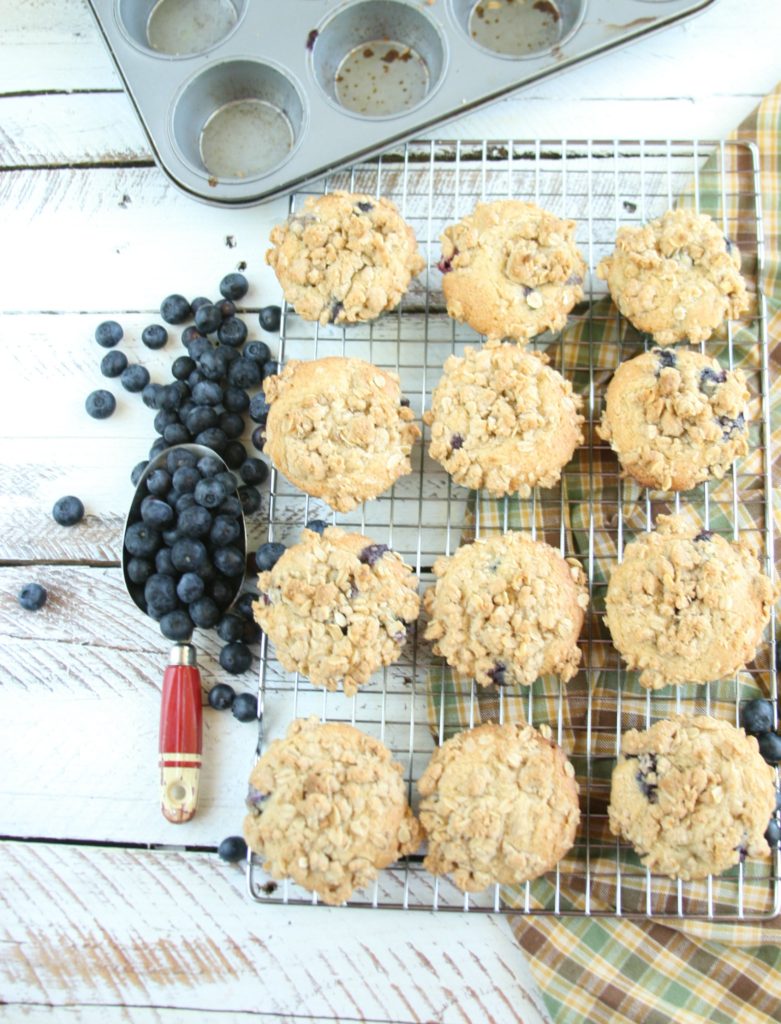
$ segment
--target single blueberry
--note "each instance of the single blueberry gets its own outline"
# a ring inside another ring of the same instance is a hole
[[[781,826],[776,818],[772,817],[769,822],[768,827],[764,834],[764,838],[771,848],[775,848],[781,841]]]
[[[150,375],[148,370],[144,367],[138,364],[131,364],[122,373],[120,379],[122,386],[128,391],[132,393],[142,392],[146,386],[150,383]]]
[[[172,446],[187,443],[192,440],[192,435],[182,423],[177,422],[168,425],[163,432],[163,437],[167,445]]]
[[[263,425],[266,423],[270,409],[270,407],[263,393],[258,391],[252,398],[249,403],[249,417],[256,423]]]
[[[219,419],[219,415],[213,406],[205,405],[196,405],[194,409],[186,415],[184,421],[188,430],[195,436],[204,431],[217,426]]]
[[[240,414],[244,412],[249,408],[250,402],[249,396],[245,390],[231,385],[224,387],[223,398],[223,406],[227,412]]]
[[[655,348],[652,353],[656,355],[658,363],[657,368],[657,377],[662,369],[667,368],[675,368],[677,363],[677,359],[674,351],[667,349]]]
[[[211,509],[217,508],[227,496],[226,489],[220,480],[216,478],[209,478],[199,480],[194,492],[196,503],[204,507]]]
[[[713,535],[713,531],[705,529],[701,531],[693,538],[695,542],[707,542],[712,540]]]
[[[156,552],[154,563],[154,567],[157,573],[168,576],[175,576],[176,572],[171,555],[171,549],[168,547],[162,547]]]
[[[234,440],[240,437],[244,430],[245,423],[243,418],[237,413],[227,412],[223,412],[220,416],[218,423],[219,428],[223,431],[229,440]]]
[[[190,304],[193,314],[200,308],[203,306],[212,304],[212,300],[203,296],[199,296],[192,300]]]
[[[110,378],[114,378],[119,377],[128,365],[128,360],[126,355],[122,351],[114,350],[107,353],[102,359],[100,365],[100,370],[103,376]]]
[[[238,495],[242,510],[245,515],[251,515],[259,511],[261,507],[261,496],[258,490],[254,487],[247,485],[243,485],[238,488]]]
[[[198,359],[198,368],[206,380],[212,381],[216,383],[220,381],[227,373],[228,362],[223,352],[213,348],[203,353]]]
[[[258,426],[252,431],[251,438],[251,443],[255,449],[262,452],[264,449],[266,437],[264,428],[262,426]]]
[[[221,611],[214,599],[209,596],[204,596],[192,603],[188,606],[189,614],[195,625],[201,628],[211,628],[215,626],[221,617]]]
[[[699,389],[711,397],[718,385],[725,383],[727,376],[725,371],[718,372],[707,366],[701,371],[699,381]]]
[[[168,448],[168,446],[163,437],[159,437],[149,449],[148,456],[150,460],[154,459]]]
[[[243,642],[249,645],[259,643],[262,635],[262,632],[258,624],[254,620],[248,621],[243,619]]]
[[[192,316],[192,310],[190,304],[184,296],[177,294],[173,294],[166,297],[162,302],[160,308],[160,314],[162,318],[166,323],[176,325],[183,323]]]
[[[235,606],[236,613],[240,615],[247,621],[254,621],[252,606],[257,599],[257,595],[248,591],[244,591],[237,600]]]
[[[197,463],[197,456],[187,449],[181,448],[175,448],[170,451],[166,459],[166,467],[169,473],[173,476],[177,469],[183,466],[195,466]]]
[[[171,368],[172,376],[179,381],[185,382],[196,369],[196,364],[194,359],[190,356],[179,356],[174,361]]]
[[[336,323],[340,315],[344,309],[344,305],[342,301],[338,300],[333,300],[330,308],[328,322],[332,324]]]
[[[57,523],[62,526],[73,526],[82,520],[85,512],[84,506],[81,500],[77,496],[68,495],[57,500],[54,505],[52,511],[52,516]]]
[[[36,611],[43,607],[47,599],[47,592],[45,588],[37,583],[28,583],[23,586],[20,591],[18,597],[18,602],[23,609],[30,611]]]
[[[457,450],[461,449],[463,445],[464,439],[462,435],[455,433],[457,434],[453,434],[450,440],[450,446],[452,450]]]
[[[271,351],[268,345],[262,341],[251,341],[244,346],[242,353],[246,358],[249,358],[262,365],[271,358]]]
[[[239,498],[234,494],[230,494],[221,504],[218,509],[219,513],[238,518],[242,515],[242,506]]]
[[[218,514],[213,521],[209,536],[212,547],[224,547],[232,544],[240,538],[241,534],[241,526],[239,521],[232,517],[222,514]]]
[[[134,557],[129,559],[126,565],[126,570],[128,578],[135,584],[143,584],[153,573],[155,567],[148,559],[142,558]]]
[[[236,348],[244,344],[247,338],[248,333],[246,325],[240,318],[233,316],[223,321],[216,333],[221,344]]]
[[[162,325],[158,324],[151,324],[144,328],[142,332],[141,339],[144,345],[150,349],[155,350],[163,348],[166,344],[168,340],[168,333]]]
[[[403,407],[409,407],[410,405],[410,399],[406,397],[402,397],[400,400],[400,405]]]
[[[285,547],[282,543],[269,542],[261,545],[257,550],[255,556],[255,560],[258,570],[262,572],[271,570],[285,552]]]
[[[222,457],[230,469],[238,469],[246,459],[246,451],[242,443],[239,440],[233,439],[228,441],[222,453]]]
[[[177,411],[181,422],[186,424],[186,417],[194,410],[198,408],[191,398],[188,397],[182,402]]]
[[[657,760],[655,754],[650,754],[644,753],[639,755],[639,768],[636,774],[636,779],[644,796],[648,799],[649,803],[656,803],[658,799],[658,781],[650,781],[651,774],[657,779]]]
[[[192,392],[192,398],[196,405],[218,406],[222,401],[223,395],[223,391],[219,384],[215,381],[209,380],[205,380],[195,385]]]
[[[158,530],[166,529],[173,524],[175,516],[173,508],[164,501],[152,495],[147,495],[142,501],[140,507],[140,514],[143,521],[148,525]]]
[[[224,547],[217,547],[213,552],[213,562],[217,570],[227,577],[232,578],[239,576],[243,576],[246,566],[245,557],[241,551],[236,547],[226,546]]]
[[[221,313],[217,306],[210,303],[200,306],[195,312],[195,325],[200,332],[206,335],[216,332],[220,326],[223,318]]]
[[[775,732],[769,731],[758,736],[759,750],[763,757],[768,763],[773,765],[778,764],[781,759],[781,737]]]
[[[240,355],[240,357],[233,361],[229,367],[227,376],[230,384],[243,389],[253,388],[257,386],[261,383],[262,375],[261,369],[255,361]]]
[[[739,413],[736,418],[722,416],[718,418],[718,423],[723,429],[722,439],[726,440],[730,438],[733,432],[737,431],[742,433],[745,428],[745,417],[743,413]]]
[[[327,527],[328,525],[325,521],[318,519],[312,519],[305,524],[305,528],[311,531],[322,535]]]
[[[164,544],[172,548],[182,537],[177,527],[172,528],[162,532],[161,537]]]
[[[211,449],[220,454],[224,449],[228,439],[223,431],[217,427],[213,427],[199,432],[195,437],[195,442]]]
[[[247,458],[241,466],[239,470],[241,476],[245,483],[253,485],[258,485],[263,483],[266,479],[268,475],[268,466],[264,461],[257,458]]]
[[[242,722],[250,722],[257,719],[257,698],[254,694],[245,692],[237,695],[233,703],[232,712],[237,719]],[[244,648],[245,653],[241,656],[248,668],[251,663],[251,652]]]
[[[164,394],[164,386],[158,383],[151,382],[146,385],[142,391],[142,401],[147,407],[156,410],[162,408],[162,398]]]
[[[208,339],[198,332],[198,336],[192,339],[186,346],[191,359],[198,361],[206,353],[212,351],[212,346]]]
[[[215,303],[215,305],[219,311],[223,321],[227,320],[235,316],[237,311],[234,303],[231,299],[223,298],[223,299]]]
[[[358,209],[362,212],[367,213],[371,211],[374,207],[373,203],[366,201],[360,201],[356,204]]]
[[[202,578],[196,573],[188,572],[181,576],[176,586],[176,592],[179,599],[185,604],[189,604],[197,600],[202,597],[205,591],[205,584]]]
[[[246,277],[242,274],[235,272],[227,275],[220,281],[219,288],[220,294],[226,298],[235,301],[241,299],[247,294],[249,286]]]
[[[221,841],[218,848],[218,855],[221,860],[230,863],[235,863],[246,859],[247,853],[247,845],[244,839],[240,836],[230,836]]]
[[[175,542],[172,548],[172,560],[175,568],[182,572],[197,572],[208,562],[208,556],[206,548],[200,540],[185,537]]]
[[[89,416],[96,419],[104,419],[110,417],[116,409],[116,400],[114,396],[111,392],[104,390],[96,390],[89,394],[85,402],[85,407]]]
[[[160,629],[163,636],[172,641],[177,642],[186,641],[191,637],[194,625],[190,617],[187,612],[181,609],[177,609],[163,615],[159,622]]]
[[[744,703],[741,708],[740,720],[743,727],[749,735],[759,736],[774,729],[774,704],[769,700],[757,698]]]
[[[110,320],[100,323],[95,330],[95,339],[100,346],[106,348],[112,348],[120,342],[123,336],[123,329],[119,323],[115,321]]]
[[[156,573],[147,578],[144,588],[144,599],[148,608],[152,607],[162,614],[172,611],[178,607],[175,578],[171,575]]]
[[[177,468],[172,477],[173,486],[181,493],[189,493],[194,491],[197,485],[202,479],[197,467],[184,465]]]
[[[243,618],[236,614],[231,612],[226,614],[219,622],[217,628],[218,637],[227,643],[241,641],[244,634],[244,626],[245,622]]]
[[[217,475],[223,471],[223,466],[221,460],[217,457],[213,455],[205,455],[198,460],[197,467],[202,477],[209,477]]]
[[[216,710],[228,710],[232,705],[235,698],[235,690],[228,684],[221,683],[213,686],[208,695],[208,702],[211,707]]]
[[[177,529],[182,536],[197,539],[208,535],[212,526],[212,517],[207,509],[196,503],[179,514],[177,525]]]
[[[487,673],[488,676],[495,685],[500,686],[505,686],[506,666],[503,662],[496,662],[492,668]]]
[[[211,585],[211,596],[216,605],[223,611],[231,605],[235,594],[235,580],[232,583],[223,577],[219,577],[214,579]]]
[[[274,360],[268,360],[262,367],[262,379],[264,380],[279,373],[279,362]]]
[[[162,434],[168,425],[179,422],[179,417],[176,411],[163,408],[158,411],[155,416],[153,422],[154,428],[158,433]]]
[[[369,566],[373,566],[382,558],[385,553],[389,551],[389,546],[382,544],[372,544],[363,549],[358,556],[360,562]]]
[[[276,305],[270,305],[260,309],[259,314],[259,321],[261,328],[269,332],[275,332],[279,331],[281,320],[281,308]]]

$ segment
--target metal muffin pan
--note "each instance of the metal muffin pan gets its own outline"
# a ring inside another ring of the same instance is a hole
[[[174,0],[90,0],[90,5],[161,168],[179,188],[208,203],[249,206],[284,194],[328,171],[379,152],[383,148],[554,73],[706,9],[714,0],[344,0]]]

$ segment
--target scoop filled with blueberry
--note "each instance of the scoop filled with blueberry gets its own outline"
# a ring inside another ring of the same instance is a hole
[[[122,555],[122,569],[127,590],[137,607],[158,622],[162,634],[174,643],[163,681],[160,735],[161,801],[163,815],[174,824],[189,821],[196,811],[201,757],[201,686],[195,651],[190,641],[194,627],[216,627],[240,593],[245,574],[247,549],[244,515],[235,480],[224,461],[212,450],[199,444],[183,444],[166,449],[150,461],[139,476],[125,526]],[[245,648],[242,643],[226,647]]]

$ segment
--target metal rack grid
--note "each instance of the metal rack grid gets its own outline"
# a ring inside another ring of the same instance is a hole
[[[494,694],[496,717],[522,712],[532,725],[547,721],[575,766],[581,789],[582,820],[575,846],[552,873],[518,887],[468,895],[423,870],[421,854],[407,858],[381,873],[374,885],[350,898],[348,906],[413,909],[760,920],[781,911],[781,851],[768,862],[745,862],[718,879],[683,883],[651,875],[628,845],[609,834],[606,815],[610,777],[622,731],[679,712],[716,714],[738,723],[742,687],[760,674],[777,710],[775,620],[753,666],[733,680],[647,692],[623,666],[601,621],[606,584],[604,547],[614,544],[616,560],[638,529],[651,529],[658,512],[691,506],[705,522],[732,537],[749,528],[760,532],[766,571],[772,572],[774,558],[766,308],[761,283],[764,244],[756,150],[748,143],[679,141],[507,142],[413,142],[373,160],[333,174],[290,200],[291,213],[310,195],[343,188],[393,199],[416,233],[427,266],[396,311],[370,324],[339,328],[307,324],[286,307],[280,337],[280,360],[340,355],[362,358],[400,374],[403,389],[418,417],[427,406],[446,357],[481,339],[469,328],[450,320],[445,311],[437,262],[442,228],[470,211],[477,201],[511,197],[526,199],[577,222],[577,240],[589,266],[585,300],[574,310],[565,333],[536,337],[530,348],[544,352],[584,397],[588,456],[566,466],[560,487],[534,491],[530,499],[506,498],[499,506],[500,528],[521,524],[581,560],[588,573],[590,604],[581,637],[583,663],[578,677],[566,686],[546,677],[527,688],[501,688]],[[729,323],[726,337],[701,344],[703,353],[725,348],[730,367],[737,348],[753,347],[754,362],[747,372],[752,398],[749,455],[731,470],[728,501],[709,482],[681,496],[629,491],[607,446],[595,436],[607,383],[616,364],[653,345],[620,318],[593,269],[612,248],[617,228],[659,216],[687,191],[691,204],[710,213],[741,249],[743,270],[757,303],[742,323]],[[411,803],[416,804],[415,784],[438,741],[479,720],[486,691],[466,687],[470,721],[453,726],[445,717],[445,689],[454,685],[423,639],[423,624],[418,622],[398,662],[380,672],[353,698],[328,692],[281,668],[264,636],[260,670],[261,748],[283,734],[292,718],[315,714],[323,720],[349,722],[384,741],[403,766]],[[271,471],[268,539],[294,543],[306,521],[318,518],[359,531],[392,547],[414,568],[424,590],[434,581],[430,569],[436,557],[456,551],[463,530],[477,536],[488,531],[481,499],[455,484],[427,455],[428,431],[413,452],[413,472],[377,499],[348,514],[336,514]],[[318,899],[293,883],[270,881],[254,856],[248,862],[249,893],[260,902],[316,904]],[[564,497],[579,485],[584,493],[575,518]],[[574,350],[564,341],[570,328],[581,333]]]

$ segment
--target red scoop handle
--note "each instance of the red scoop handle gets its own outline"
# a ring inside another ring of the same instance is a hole
[[[196,812],[202,753],[202,713],[200,676],[196,661],[195,651],[191,644],[182,643],[174,646],[163,680],[159,738],[161,802],[162,813],[168,821],[177,824],[189,821]]]

